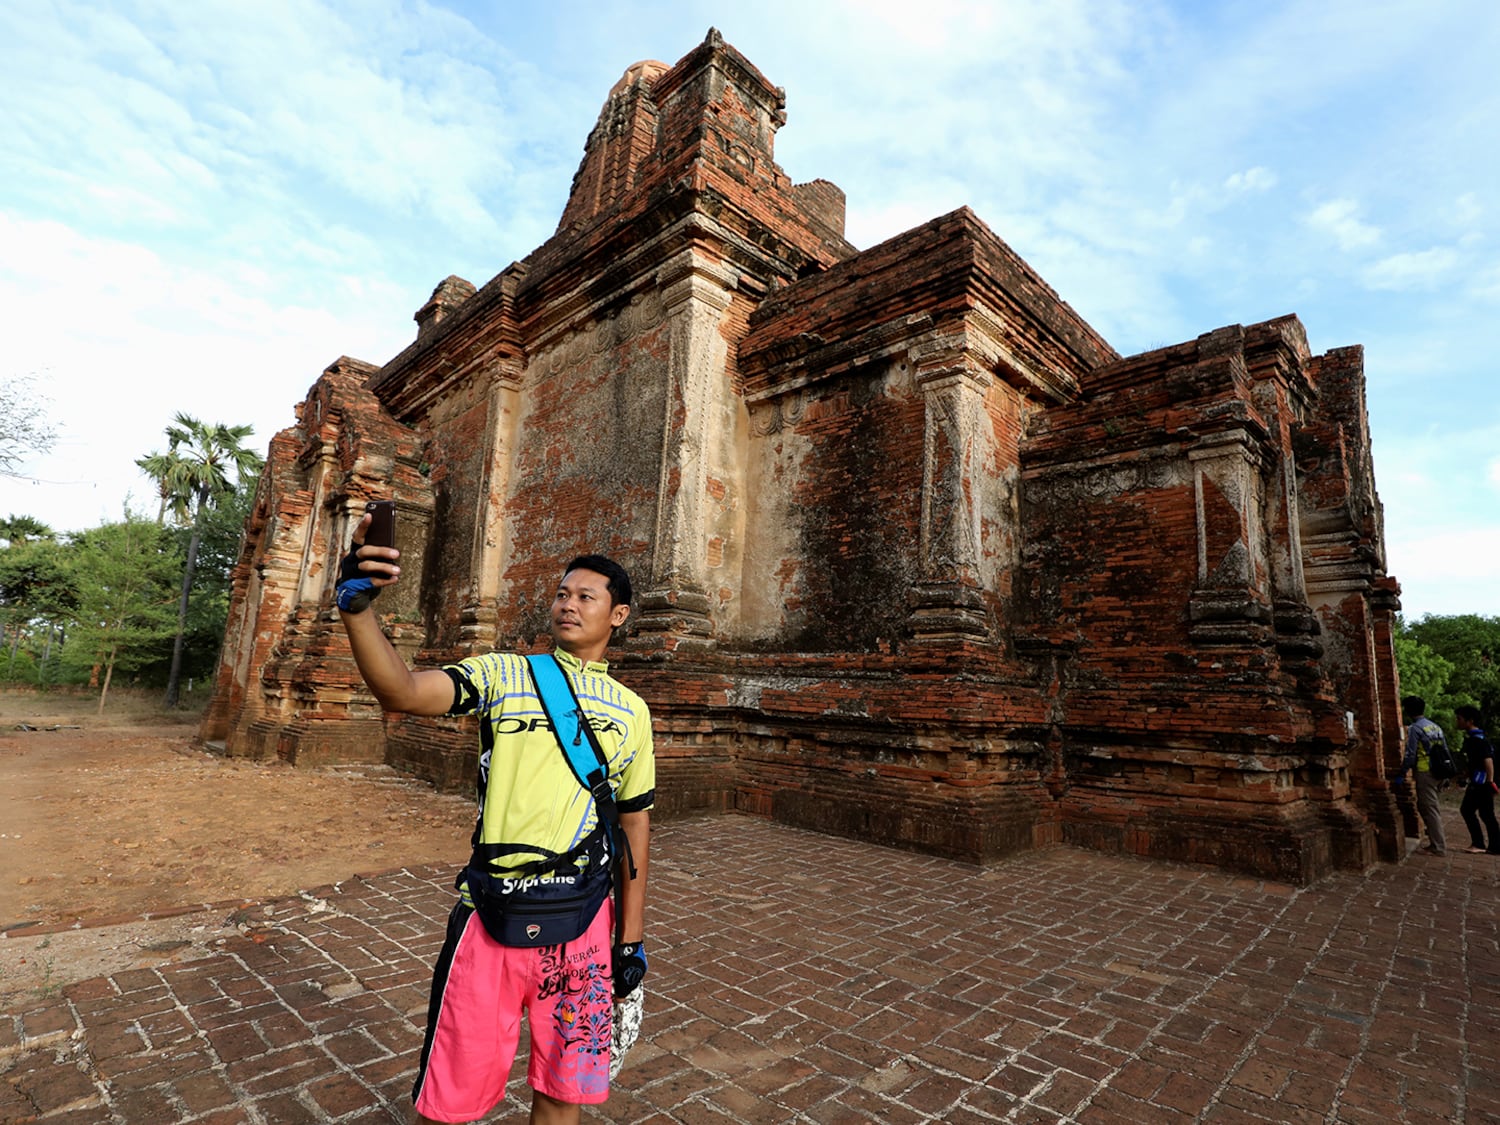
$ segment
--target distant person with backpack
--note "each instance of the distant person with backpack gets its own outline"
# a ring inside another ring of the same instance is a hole
[[[434,972],[426,1033],[412,1096],[419,1123],[476,1121],[503,1100],[525,1013],[530,1039],[528,1074],[532,1125],[578,1125],[582,1105],[603,1103],[609,1094],[615,1000],[638,1012],[640,982],[646,971],[644,903],[655,766],[651,718],[644,700],[610,677],[604,658],[610,639],[630,614],[631,580],[620,565],[600,555],[583,555],[566,565],[550,608],[553,654],[483,653],[440,668],[412,669],[393,647],[368,607],[370,599],[399,579],[399,551],[386,543],[366,543],[373,517],[363,517],[339,572],[336,600],[359,672],[385,711],[424,716],[475,714],[480,721],[478,822]]]
[[[1497,823],[1494,807],[1494,799],[1497,789],[1493,747],[1478,724],[1480,716],[1479,708],[1464,704],[1455,710],[1455,723],[1463,733],[1462,754],[1467,765],[1468,779],[1460,810],[1472,838],[1468,853],[1500,855],[1500,827]]]
[[[1406,696],[1401,701],[1403,721],[1407,727],[1403,760],[1393,780],[1399,784],[1409,771],[1414,775],[1417,810],[1427,830],[1428,842],[1422,849],[1424,853],[1440,857],[1446,854],[1445,839],[1438,796],[1440,781],[1453,776],[1454,768],[1442,728],[1425,716],[1425,702],[1420,696]]]

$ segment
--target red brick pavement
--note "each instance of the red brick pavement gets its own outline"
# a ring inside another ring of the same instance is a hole
[[[1500,1121],[1500,964],[1496,926],[1500,861],[1455,850],[1359,876],[1339,875],[1303,890],[1201,870],[1056,847],[981,869],[735,817],[664,824],[654,837],[647,1028],[609,1102],[584,1120],[643,1123],[1089,1123],[1259,1122],[1436,1123]],[[203,960],[100,977],[0,1016],[0,1121],[99,1125],[405,1122],[431,962],[449,901],[452,870],[435,868],[365,877],[268,905],[250,933]],[[486,1121],[522,1120],[527,1092],[517,1076],[506,1103]],[[1466,839],[1455,815],[1448,838]]]

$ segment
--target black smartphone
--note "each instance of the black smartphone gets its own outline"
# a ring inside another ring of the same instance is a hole
[[[369,501],[366,509],[372,516],[371,522],[366,530],[364,544],[369,545],[395,548],[395,522],[396,506],[394,500]]]

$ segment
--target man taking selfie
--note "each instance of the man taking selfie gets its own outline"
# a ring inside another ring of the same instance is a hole
[[[426,1034],[413,1093],[418,1122],[468,1122],[481,1118],[503,1099],[525,1012],[529,1028],[532,1125],[572,1125],[580,1120],[582,1107],[608,1098],[613,1002],[634,993],[645,973],[644,910],[655,767],[650,715],[644,701],[610,677],[604,657],[611,636],[630,616],[631,584],[622,566],[600,555],[579,556],[566,566],[551,603],[552,656],[487,653],[440,668],[412,669],[395,650],[368,608],[371,599],[400,579],[399,550],[365,543],[372,516],[363,517],[341,568],[336,599],[357,667],[384,710],[422,716],[475,714],[480,721],[479,810],[471,860],[458,880],[459,899],[449,916],[446,939],[435,966]]]

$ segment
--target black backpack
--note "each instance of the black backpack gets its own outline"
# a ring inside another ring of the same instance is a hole
[[[1460,769],[1440,732],[1436,739],[1426,744],[1430,776],[1436,780],[1447,780],[1457,775]]]

